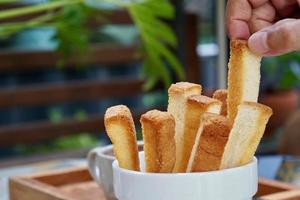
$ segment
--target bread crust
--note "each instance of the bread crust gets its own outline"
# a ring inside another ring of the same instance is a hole
[[[244,101],[250,101],[257,102],[258,94],[259,90],[260,72],[260,66],[261,56],[255,54],[250,51],[247,44],[247,41],[239,40],[232,40],[230,44],[230,58],[228,66],[228,86],[227,109],[229,119],[233,122],[237,113],[237,107]]]
[[[202,86],[200,85],[187,82],[179,82],[171,85],[168,91],[169,98],[168,103],[169,101],[168,108],[168,112],[173,115],[174,118],[176,123],[175,126],[175,132],[176,154],[176,160],[173,172],[179,172],[178,168],[180,165],[183,147],[184,128],[184,124],[183,124],[185,116],[186,110],[186,106],[187,98],[192,95],[199,95],[201,94]]]
[[[250,107],[254,109],[260,110],[260,111],[263,117],[263,115],[271,116],[273,113],[272,107],[271,109],[269,106],[259,103],[254,102],[244,101],[242,104],[242,106],[246,106]]]
[[[252,160],[256,150],[265,130],[266,125],[269,119],[272,114],[272,109],[267,106],[258,103],[252,102],[244,102],[238,106],[238,112],[231,131],[225,148],[221,164],[221,169],[223,169],[240,166],[248,163]]]
[[[206,113],[202,115],[200,128],[197,134],[197,138],[194,145],[192,154],[189,161],[189,166],[186,172],[198,172],[218,170],[220,169],[221,161],[225,146],[227,142],[231,127],[231,124],[228,118],[220,115],[210,113]]]
[[[168,92],[170,94],[183,94],[189,91],[194,91],[192,90],[198,91],[199,95],[200,94],[202,90],[202,86],[201,85],[188,82],[178,82],[174,84],[173,84],[169,87]]]
[[[262,137],[263,137],[264,132],[269,119],[272,116],[273,112],[271,108],[265,105],[259,103],[251,102],[244,102],[240,105],[242,106],[246,106],[251,107],[254,109],[255,109],[259,110],[260,114],[258,119],[257,120],[257,124],[256,131],[254,135],[254,136],[249,143],[247,148],[244,149],[243,155],[240,161],[239,165],[241,166],[247,164],[252,161],[253,157],[254,156]]]
[[[144,141],[144,148],[145,158],[146,172],[159,173],[168,173],[172,172],[175,162],[175,137],[174,139],[175,133],[175,122],[174,118],[171,114],[157,110],[151,110],[141,116],[140,122],[141,122]]]
[[[199,128],[201,116],[206,112],[214,112],[219,115],[222,103],[219,100],[208,97],[201,95],[193,95],[188,97],[186,105],[187,109],[186,110],[184,121],[183,149],[182,152],[181,160],[179,160],[179,165],[177,169],[177,172],[186,172],[187,167],[192,149],[195,142],[195,140],[198,128]],[[215,109],[213,110],[209,110],[213,108]]]
[[[222,102],[222,106],[220,115],[221,114],[223,116],[227,116],[227,97],[228,93],[226,89],[218,89],[220,90],[216,90],[213,95],[213,98],[218,100]]]
[[[138,171],[140,170],[138,154],[138,149],[136,139],[136,132],[132,116],[130,111],[127,106],[121,105],[117,105],[107,109],[104,118],[104,122],[107,133],[110,139],[113,144],[114,153],[119,163],[119,167],[131,170]]]

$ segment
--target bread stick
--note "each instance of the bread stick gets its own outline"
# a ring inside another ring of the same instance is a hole
[[[237,113],[237,108],[243,101],[257,102],[259,90],[260,78],[260,68],[261,56],[253,54],[249,49],[247,45],[247,41],[237,40],[233,40],[230,44],[230,58],[228,66],[229,69],[228,74],[228,99],[227,97],[228,105],[228,111],[227,109],[229,119],[233,122]]]
[[[146,172],[159,173],[168,173],[172,172],[175,162],[175,122],[174,117],[170,114],[166,112],[162,112],[157,110],[152,110],[142,115],[140,121],[142,126],[142,130],[144,141],[145,165]]]
[[[187,98],[192,95],[200,95],[202,89],[201,85],[185,82],[178,82],[180,83],[172,84],[168,91],[169,96],[168,105],[168,112],[173,115],[173,116],[175,120],[175,131],[176,153],[176,160],[173,172],[178,172],[179,170],[178,169],[180,165],[181,158],[183,149],[184,124],[184,119],[186,111],[186,106]]]
[[[202,115],[200,126],[198,130],[194,146],[188,163],[187,172],[197,172],[218,170],[220,169],[221,161],[225,146],[227,142],[229,133],[230,133],[231,125],[230,121],[226,117],[219,115],[210,113],[206,113]]]
[[[225,147],[221,165],[221,169],[229,168],[234,167],[240,166],[248,163],[252,160],[256,150],[265,130],[266,125],[269,119],[272,114],[272,109],[264,105],[258,103],[252,102],[244,102],[238,106],[238,112],[229,136],[228,141]]]
[[[140,169],[139,164],[138,151],[136,139],[136,132],[132,116],[129,109],[123,105],[118,105],[108,108],[106,111],[104,119],[105,127],[108,135],[110,139],[113,144],[114,153],[118,162],[120,167],[126,169],[130,170],[139,171]]]
[[[219,114],[221,110],[222,103],[218,100],[208,97],[201,95],[193,95],[189,97],[188,98],[186,104],[186,110],[184,119],[183,123],[184,125],[183,146],[182,155],[180,156],[181,160],[179,160],[179,165],[176,172],[186,172],[187,167],[191,152],[194,145],[197,132],[197,131],[199,127],[201,116],[206,112],[214,113]]]
[[[227,116],[227,97],[228,93],[227,90],[223,89],[218,89],[220,90],[216,90],[213,95],[213,98],[218,100],[222,102],[222,105],[220,114],[223,116]]]

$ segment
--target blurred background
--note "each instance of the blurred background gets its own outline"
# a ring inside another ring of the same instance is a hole
[[[172,0],[168,1],[154,0],[141,3],[119,0],[22,0],[5,0],[0,3],[0,168],[54,159],[73,158],[83,158],[91,148],[109,143],[104,131],[103,122],[103,115],[107,107],[117,104],[124,104],[131,108],[137,127],[138,137],[140,138],[139,115],[152,108],[166,109],[167,101],[167,88],[173,82],[183,80],[202,84],[205,89],[204,93],[210,96],[217,88],[226,88],[226,76],[228,57],[228,43],[224,29],[225,1],[197,0]],[[274,112],[258,151],[258,155],[288,155],[296,156],[300,154],[300,121],[299,98],[300,74],[300,52],[294,52],[290,54],[278,57],[264,58],[262,65],[262,80],[259,101],[273,108]]]

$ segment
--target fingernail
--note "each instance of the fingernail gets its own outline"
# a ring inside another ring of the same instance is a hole
[[[257,32],[255,33],[249,38],[248,45],[251,51],[252,51],[258,54],[264,54],[271,50],[270,49],[268,46],[267,41],[267,32],[263,31],[265,32]]]

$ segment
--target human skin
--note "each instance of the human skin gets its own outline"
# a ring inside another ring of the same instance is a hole
[[[226,15],[226,26],[228,35],[230,39],[243,39],[248,40],[248,47],[254,52],[266,56],[271,56],[284,54],[296,50],[300,50],[300,0],[228,0]]]

